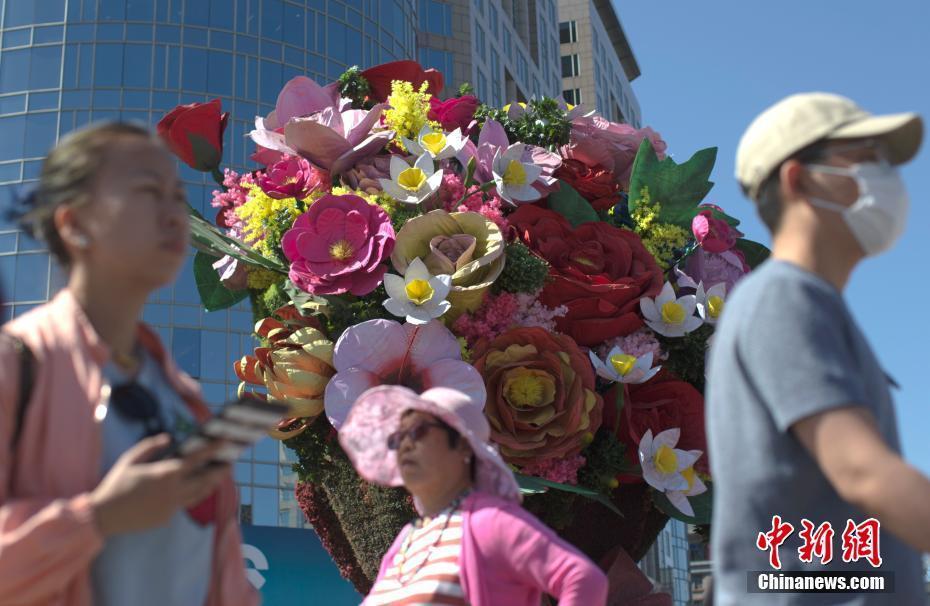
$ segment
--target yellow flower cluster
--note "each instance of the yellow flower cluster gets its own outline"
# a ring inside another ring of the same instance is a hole
[[[248,241],[254,242],[254,248],[262,255],[269,258],[276,258],[276,250],[280,244],[280,240],[283,234],[306,209],[307,204],[294,198],[276,199],[269,196],[257,185],[250,185],[248,189],[248,201],[236,209],[236,213],[242,220]]]
[[[430,107],[430,101],[431,94],[427,92],[429,82],[424,82],[418,91],[414,90],[411,82],[396,80],[392,82],[392,91],[386,102],[392,107],[385,112],[385,122],[396,133],[395,142],[402,147],[401,136],[414,140],[424,125],[428,123],[427,117]]]
[[[686,230],[678,226],[658,221],[661,208],[659,201],[652,201],[648,187],[642,187],[636,209],[632,211],[631,216],[635,225],[634,229],[640,236],[646,249],[655,257],[660,267],[667,271],[673,261],[675,249],[681,248],[688,242],[689,234]]]
[[[265,290],[274,284],[283,283],[287,276],[275,271],[270,270],[266,268],[252,265],[247,265],[247,280],[248,288],[254,290]]]

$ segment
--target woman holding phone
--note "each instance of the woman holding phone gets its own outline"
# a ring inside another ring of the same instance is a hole
[[[251,606],[260,600],[246,578],[241,552],[236,493],[229,468],[211,463],[219,445],[206,446],[184,457],[164,458],[172,437],[179,438],[210,416],[195,382],[178,370],[154,332],[140,322],[144,303],[152,292],[172,282],[185,261],[190,236],[186,200],[173,157],[146,129],[119,123],[104,123],[65,136],[47,158],[22,223],[44,242],[68,274],[67,286],[48,303],[4,325],[0,346],[0,448],[8,449],[0,458],[0,603],[61,606],[158,605]],[[23,385],[25,350],[33,357],[30,385]]]

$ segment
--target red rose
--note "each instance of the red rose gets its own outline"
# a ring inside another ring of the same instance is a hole
[[[581,345],[591,347],[615,337],[631,333],[644,325],[638,309],[640,297],[658,295],[663,285],[663,274],[652,255],[646,250],[636,233],[601,222],[588,222],[574,228],[558,213],[532,205],[523,205],[508,218],[522,241],[550,264],[550,280],[540,296],[541,302],[548,307],[567,306],[567,315],[557,319],[557,328]]]
[[[704,399],[702,394],[690,384],[679,379],[670,371],[661,371],[655,378],[645,383],[628,385],[621,413],[617,437],[625,445],[628,458],[636,462],[640,440],[647,430],[652,430],[653,435],[670,428],[679,428],[681,432],[676,448],[684,450],[699,450],[704,453],[695,464],[695,469],[702,473],[709,473],[704,415]],[[605,404],[603,425],[607,427],[612,426],[616,417],[615,412],[617,384],[604,397]]]
[[[590,167],[577,160],[565,159],[555,176],[571,185],[576,191],[590,203],[595,210],[607,210],[614,206],[619,200],[620,187],[611,172],[599,165]]]
[[[430,110],[427,118],[441,123],[443,129],[450,131],[460,127],[462,132],[467,134],[469,126],[479,105],[478,99],[470,94],[442,101],[434,96],[430,100]]]
[[[402,60],[382,64],[365,70],[361,74],[368,82],[370,89],[369,97],[377,102],[384,102],[391,93],[391,81],[396,80],[408,81],[412,83],[414,89],[418,91],[423,82],[429,82],[428,92],[437,96],[444,86],[443,74],[433,68],[424,70],[420,64],[412,60]]]
[[[157,133],[173,153],[189,166],[199,171],[210,172],[218,167],[222,158],[223,148],[223,136],[229,114],[221,112],[221,103],[218,98],[206,103],[196,103],[178,106],[160,120],[157,126]]]

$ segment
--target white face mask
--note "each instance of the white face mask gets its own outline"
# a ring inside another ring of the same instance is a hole
[[[856,180],[859,190],[859,197],[851,206],[847,207],[832,201],[816,198],[808,198],[813,205],[842,214],[850,230],[867,256],[873,256],[890,249],[903,233],[906,223],[909,207],[909,199],[903,182],[897,169],[885,163],[859,163],[846,168],[821,165],[809,165],[810,169],[820,173],[848,176]]]

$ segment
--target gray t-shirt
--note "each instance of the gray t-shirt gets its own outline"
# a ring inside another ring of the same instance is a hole
[[[885,529],[880,534],[881,571],[894,572],[895,594],[747,593],[747,571],[779,572],[769,567],[769,553],[756,547],[758,533],[771,531],[774,514],[794,526],[794,531],[779,549],[782,571],[875,571],[865,559],[844,564],[842,538],[848,518],[858,524],[871,517],[839,497],[816,463],[789,429],[795,422],[822,411],[851,404],[864,406],[874,415],[879,431],[890,448],[900,453],[894,410],[887,377],[850,314],[839,291],[823,279],[789,263],[771,259],[745,278],[734,290],[712,342],[707,377],[707,424],[709,453],[715,492],[711,540],[715,601],[718,606],[837,604],[864,606],[891,604],[898,606],[927,604],[919,555]],[[829,521],[834,529],[833,560],[824,566],[816,555],[811,564],[799,561],[801,518],[808,519],[816,526]]]
[[[91,568],[96,606],[194,606],[204,604],[208,593],[213,557],[213,542],[215,527],[212,523],[202,526],[189,515],[185,509],[175,513],[165,525],[144,531],[122,534],[109,538]],[[171,386],[157,362],[148,355],[143,355],[136,381],[158,399],[163,425],[170,431],[181,435],[183,427],[194,427],[194,420],[186,405]],[[124,419],[111,407],[102,424],[103,447],[100,471],[105,474],[122,454],[140,440],[146,434],[142,422]],[[112,362],[104,368],[104,376],[114,386],[129,380]]]

